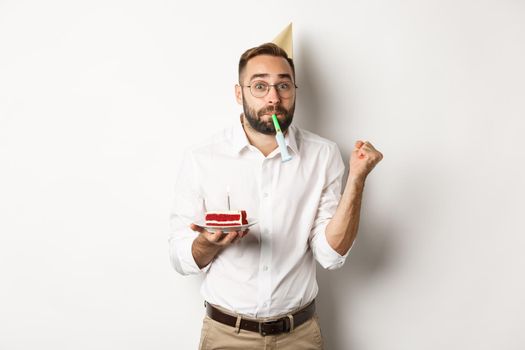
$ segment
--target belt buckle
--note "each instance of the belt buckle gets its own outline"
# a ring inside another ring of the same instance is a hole
[[[259,322],[259,334],[263,336],[264,336],[268,335],[268,331],[265,329],[265,326],[270,326],[279,324],[281,325],[279,334],[280,333],[287,332],[289,333],[291,328],[290,326],[291,326],[288,318],[283,318],[273,321],[263,322]],[[277,333],[273,333],[271,334],[275,334]]]

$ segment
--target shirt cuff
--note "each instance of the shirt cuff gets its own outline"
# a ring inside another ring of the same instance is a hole
[[[182,260],[183,259],[186,263],[186,267],[190,273],[196,274],[206,272],[208,271],[211,265],[211,262],[202,268],[199,268],[193,256],[192,252],[192,248],[193,240],[192,240],[189,245],[187,249],[183,249],[181,253]]]
[[[317,241],[317,257],[320,264],[325,268],[330,270],[335,269],[342,267],[353,246],[354,241],[348,251],[344,255],[340,255],[337,251],[333,249],[327,240],[325,230],[319,233],[319,238]]]
[[[188,238],[181,241],[176,242],[171,242],[173,251],[176,254],[172,254],[172,261],[175,268],[180,274],[187,275],[205,273],[209,270],[212,262],[201,268],[196,263],[192,253],[192,246],[194,238]]]

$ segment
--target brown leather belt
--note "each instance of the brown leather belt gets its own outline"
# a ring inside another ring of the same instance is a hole
[[[260,322],[241,318],[238,326],[241,329],[259,333],[263,336],[269,335],[273,335],[285,332],[290,332],[295,328],[301,325],[314,316],[315,312],[315,299],[312,302],[303,308],[289,316],[285,316],[275,320],[263,322]],[[210,318],[221,323],[234,327],[237,327],[237,317],[224,313],[210,304],[205,302],[207,314]]]

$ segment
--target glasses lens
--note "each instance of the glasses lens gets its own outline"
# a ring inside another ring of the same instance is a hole
[[[254,97],[263,97],[267,94],[269,89],[269,85],[265,82],[261,81],[256,81],[251,84],[250,88],[251,92]]]
[[[294,85],[290,82],[282,82],[276,85],[277,92],[278,91],[280,96],[284,98],[288,98],[291,97],[294,91]]]

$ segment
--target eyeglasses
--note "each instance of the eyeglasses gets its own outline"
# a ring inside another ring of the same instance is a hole
[[[298,87],[291,82],[281,82],[277,84],[269,84],[264,81],[256,81],[249,85],[240,85],[241,87],[245,87],[249,88],[252,95],[257,98],[261,98],[266,96],[270,92],[270,87],[274,86],[280,97],[284,98],[288,98],[292,97],[295,93],[295,91]]]

